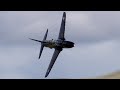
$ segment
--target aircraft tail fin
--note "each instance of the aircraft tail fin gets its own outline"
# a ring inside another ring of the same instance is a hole
[[[44,37],[42,42],[41,43],[41,47],[39,55],[39,59],[40,59],[44,46],[44,44],[43,44],[47,37],[48,32],[48,28],[47,30]]]
[[[39,55],[39,59],[40,59],[42,52],[44,48],[44,44],[47,37],[48,32],[48,28],[43,39],[43,41],[38,40],[29,38],[29,39],[37,42],[41,42],[41,46]]]

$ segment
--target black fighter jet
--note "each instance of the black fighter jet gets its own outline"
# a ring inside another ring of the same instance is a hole
[[[52,49],[53,47],[55,50],[53,56],[50,63],[45,76],[46,78],[48,76],[57,58],[59,54],[63,49],[64,48],[70,48],[74,47],[74,43],[70,41],[66,41],[64,36],[65,30],[66,17],[66,13],[64,11],[63,15],[60,29],[59,35],[57,40],[52,40],[54,39],[50,40],[46,40],[48,32],[48,28],[45,34],[44,39],[42,41],[34,39],[28,38],[34,41],[40,42],[41,43],[41,47],[39,55],[39,60],[40,58],[44,47],[47,47]]]

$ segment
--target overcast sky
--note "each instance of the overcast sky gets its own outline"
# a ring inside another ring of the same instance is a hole
[[[65,36],[66,40],[72,41],[75,43],[75,47],[70,49],[65,49],[61,52],[54,65],[48,77],[46,78],[53,78],[51,79],[58,78],[71,78],[75,79],[84,78],[94,77],[109,73],[115,71],[120,70],[120,16],[120,12],[118,11],[66,11],[67,15],[66,27]],[[40,60],[38,60],[39,51],[40,47],[40,43],[29,40],[28,38],[33,38],[37,39],[42,40],[47,29],[48,28],[49,30],[47,39],[57,39],[59,32],[61,22],[63,13],[63,11],[0,11],[0,78],[25,79],[44,79],[44,77],[51,59],[54,51],[54,49],[44,48],[42,55]]]

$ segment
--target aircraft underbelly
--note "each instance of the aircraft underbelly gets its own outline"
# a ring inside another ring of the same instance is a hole
[[[44,46],[51,48],[55,48],[56,46],[53,44],[49,44]]]

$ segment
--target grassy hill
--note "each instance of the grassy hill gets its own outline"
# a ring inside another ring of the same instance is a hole
[[[120,71],[116,71],[118,72],[109,73],[109,74],[98,77],[94,78],[97,79],[120,79]]]

